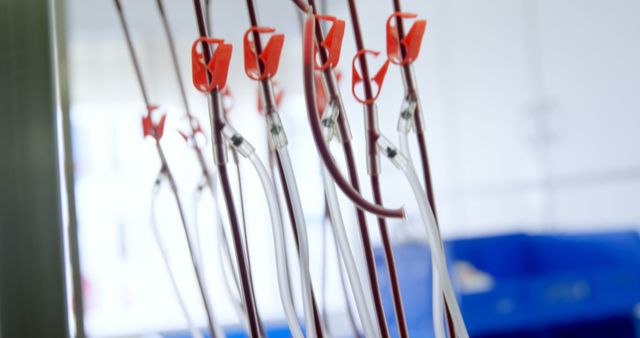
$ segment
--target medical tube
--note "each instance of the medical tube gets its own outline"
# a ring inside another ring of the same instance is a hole
[[[161,186],[161,181],[162,173],[156,181],[153,188],[151,200],[150,213],[150,223],[154,238],[161,254],[162,259],[168,273],[174,293],[185,318],[189,330],[193,338],[203,338],[202,334],[194,324],[181,293],[169,261],[168,255],[168,251],[164,245],[161,238],[157,224],[155,215],[156,207],[156,199],[158,196],[159,190]]]
[[[341,212],[335,187],[330,175],[324,167],[322,169],[322,176],[332,224],[334,229],[334,232],[342,260],[345,265],[350,285],[353,292],[355,302],[363,329],[366,337],[380,337],[377,328],[374,324],[374,320],[370,313],[365,294],[358,272],[358,268],[351,250]]]
[[[324,338],[322,323],[312,290],[310,273],[308,268],[309,262],[308,243],[303,213],[290,160],[286,148],[286,137],[276,110],[276,103],[273,86],[271,80],[271,76],[266,76],[260,80],[260,87],[265,106],[267,124],[270,131],[278,130],[281,132],[270,132],[269,137],[271,149],[276,151],[278,169],[282,176],[281,184],[285,193],[285,200],[291,219],[294,235],[297,240],[297,249],[302,270],[304,315],[306,326],[307,338]],[[253,0],[246,1],[250,22],[253,27],[259,27],[257,9]],[[258,30],[254,30],[252,36],[256,55],[260,55],[264,52],[260,35]],[[258,62],[259,71],[264,72],[264,63]]]
[[[458,337],[463,338],[469,337],[448,272],[442,241],[433,212],[427,198],[426,193],[422,190],[419,179],[415,171],[404,156],[397,151],[386,138],[380,136],[377,143],[380,153],[389,158],[394,165],[403,172],[411,187],[419,207],[420,212],[423,223],[428,236],[432,257],[434,257],[435,264],[446,301],[449,305],[449,309],[451,312],[454,326]]]
[[[243,240],[241,236],[239,223],[238,221],[226,164],[226,149],[223,138],[222,131],[224,127],[222,104],[219,89],[213,89],[207,97],[208,102],[211,128],[211,135],[213,158],[214,162],[217,167],[223,195],[225,200],[237,262],[238,266],[242,291],[242,295],[247,311],[250,327],[250,336],[253,338],[259,338],[261,335],[261,325],[253,295],[253,288],[248,269],[246,257],[246,253],[243,247]],[[200,0],[193,0],[199,36],[203,38],[208,37],[207,29],[202,8],[202,4]],[[211,51],[206,42],[203,42],[202,49],[204,60],[204,64],[209,64],[211,57]]]
[[[295,218],[295,222],[298,226],[299,242],[299,253],[302,271],[301,269],[303,284],[303,303],[306,311],[304,311],[308,337],[315,337],[318,335],[313,320],[312,292],[310,271],[309,264],[309,250],[308,237],[305,220],[295,179],[290,157],[286,146],[278,147],[277,151],[284,174],[285,180],[290,180],[286,186],[289,191],[290,198],[293,209],[293,213]]]
[[[434,256],[432,254],[432,308],[434,332],[436,338],[446,338],[446,331],[445,329],[442,315],[445,311],[442,296],[441,283],[440,283],[437,270],[435,266]],[[405,114],[402,112],[398,125],[398,130],[400,149],[401,153],[406,157],[408,164],[413,167],[408,142],[408,132],[410,129],[410,120],[411,115]]]
[[[323,138],[315,100],[315,94],[314,89],[315,83],[313,55],[314,45],[314,41],[313,36],[315,28],[313,15],[310,15],[308,20],[311,20],[309,25],[305,21],[304,54],[304,71],[305,93],[308,117],[310,124],[315,145],[325,165],[338,186],[358,207],[375,215],[380,217],[403,218],[405,212],[401,209],[388,209],[380,206],[367,200],[357,191],[353,188],[349,182],[345,179],[332,156],[328,147]]]
[[[258,175],[262,185],[268,205],[271,220],[276,256],[276,265],[278,282],[280,290],[280,298],[291,333],[294,338],[303,338],[304,336],[300,327],[291,296],[291,287],[289,283],[288,272],[285,263],[286,255],[286,251],[284,239],[284,229],[278,213],[277,200],[277,195],[273,183],[265,166],[255,153],[255,149],[238,134],[228,124],[224,127],[223,132],[232,145],[236,148],[241,155],[249,159]]]

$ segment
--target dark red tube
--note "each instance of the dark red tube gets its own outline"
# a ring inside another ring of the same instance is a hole
[[[367,266],[368,278],[371,286],[378,326],[382,337],[388,338],[389,336],[377,275],[377,271],[373,251],[366,220],[363,210],[356,208],[357,219]],[[349,176],[350,182],[354,190],[360,192],[360,186],[351,143],[347,136],[349,133],[346,118],[346,112],[342,104],[334,74],[334,69],[330,66],[323,72],[331,100],[337,103],[340,110],[338,117],[338,125],[340,134],[343,135],[343,149]],[[312,23],[306,23],[305,33],[305,48],[313,48],[313,30],[315,27],[315,36],[318,43],[322,43],[324,38],[320,24],[316,21],[314,26],[314,18],[309,18]],[[320,48],[319,52],[322,63],[325,63],[328,58],[326,50]],[[318,13],[314,0],[310,0],[310,4],[314,15]],[[315,95],[313,87],[306,86],[307,95]],[[313,126],[314,120],[317,124],[317,117],[310,116],[313,130]],[[313,70],[312,65],[305,65],[305,70]],[[305,53],[312,55],[312,49],[305,49]],[[315,96],[311,99],[315,103]],[[305,58],[310,61],[312,57]],[[324,144],[316,144],[321,147]]]
[[[388,231],[386,220],[382,218],[378,218],[378,225],[381,236],[392,294],[394,307],[399,334],[400,338],[408,338],[409,336],[404,309],[402,302],[401,288],[397,274],[393,249]],[[374,200],[378,205],[382,205],[382,199],[380,187],[378,164],[379,158],[376,145],[379,135],[376,112],[374,103],[365,105],[366,111],[366,138],[369,152],[367,158],[369,162],[370,172],[370,180],[374,196]],[[365,50],[355,0],[348,0],[349,8],[357,50]],[[365,54],[361,54],[358,59],[360,65],[363,82],[366,101],[373,101],[373,92],[371,86],[369,71]]]
[[[260,338],[260,324],[257,317],[257,311],[255,300],[252,296],[253,290],[246,261],[242,237],[237,216],[231,187],[225,161],[220,161],[217,165],[220,180],[226,205],[232,233],[232,237],[241,280],[242,295],[246,306],[249,319],[250,333],[252,338]],[[225,155],[225,147],[222,132],[224,126],[223,113],[219,108],[221,99],[218,90],[214,89],[210,94],[213,102],[212,131],[213,143],[215,155],[218,159],[223,159]],[[207,32],[204,14],[202,9],[200,0],[193,0],[199,33],[201,37],[207,37]],[[208,45],[203,42],[203,52],[205,64],[209,63],[211,56],[211,52]]]

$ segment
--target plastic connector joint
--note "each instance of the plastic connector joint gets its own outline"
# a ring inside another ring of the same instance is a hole
[[[222,131],[224,136],[228,141],[243,157],[248,158],[251,154],[255,152],[255,148],[249,143],[232,127],[228,124],[226,124]]]
[[[415,100],[411,98],[406,98],[403,102],[401,108],[398,120],[397,127],[398,132],[407,134],[412,130],[414,126],[413,124],[414,118],[413,119],[417,106],[417,104]]]
[[[337,121],[339,113],[339,109],[335,103],[332,101],[326,106],[325,110],[322,114],[322,118],[321,123],[324,128],[327,129],[328,134],[326,136],[326,140],[327,142],[331,141],[336,134],[340,137],[340,134],[337,129]]]
[[[380,158],[376,154],[377,152],[375,148],[377,143],[377,139],[380,136],[377,132],[374,140],[371,136],[367,138],[366,146],[367,162],[366,160],[367,170],[368,175],[379,175],[381,167],[380,164]],[[364,114],[364,124],[366,129],[368,133],[378,130],[378,122],[377,118],[378,116],[377,105],[372,103],[373,116],[373,120],[368,117],[367,106],[363,106]]]
[[[273,112],[266,115],[268,131],[268,137],[269,145],[272,150],[277,150],[286,146],[288,142],[279,114],[277,112]]]
[[[408,159],[384,136],[380,135],[376,143],[379,151],[382,155],[386,157],[399,169],[406,168],[409,164]]]

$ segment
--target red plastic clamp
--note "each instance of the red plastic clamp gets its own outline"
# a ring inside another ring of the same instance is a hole
[[[422,39],[426,29],[427,22],[425,19],[415,20],[415,21],[409,31],[401,41],[399,39],[397,27],[393,25],[393,22],[396,17],[403,19],[415,19],[418,14],[401,12],[394,12],[388,19],[386,24],[387,46],[387,54],[390,61],[395,64],[404,65],[412,63],[418,56],[421,47]],[[404,46],[405,54],[403,58],[400,48]]]
[[[358,58],[367,54],[370,54],[377,57],[380,53],[380,52],[369,50],[364,49],[357,52],[354,57],[352,63],[352,92],[357,101],[363,104],[372,104],[379,96],[390,62],[388,58],[375,75],[371,80],[373,82],[377,85],[377,91],[375,95],[371,98],[367,99],[361,99],[357,94],[355,89],[357,84],[363,81],[363,79],[356,67],[356,62]]]
[[[224,88],[226,84],[228,72],[232,51],[232,45],[226,43],[221,39],[201,37],[194,42],[191,49],[192,55],[192,71],[193,83],[196,89],[204,93],[209,93],[215,89],[219,90]],[[202,48],[208,48],[217,45],[217,46],[208,64],[205,64]]]
[[[163,135],[166,118],[166,114],[163,114],[158,122],[156,123],[153,122],[152,114],[154,110],[158,109],[158,106],[154,105],[149,105],[147,108],[147,114],[142,118],[143,134],[144,137],[151,136],[159,141]]]
[[[273,34],[269,39],[261,54],[257,55],[254,42],[250,38],[253,32],[265,34],[271,34],[275,32],[274,28],[258,26],[260,27],[252,27],[245,32],[244,37],[244,62],[245,72],[250,79],[257,80],[263,80],[269,77],[273,77],[277,72],[280,58],[285,38],[283,34]]]
[[[340,57],[345,28],[345,21],[332,16],[317,15],[316,20],[328,21],[332,23],[331,27],[319,47],[326,49],[328,53],[328,59],[324,64],[320,65],[317,64],[317,57],[316,59],[315,70],[325,70],[329,67],[334,67],[338,64]],[[315,53],[317,56],[318,50],[316,47]]]

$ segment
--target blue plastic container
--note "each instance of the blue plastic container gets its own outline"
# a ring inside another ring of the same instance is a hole
[[[619,232],[575,235],[535,235],[517,234],[449,241],[445,244],[450,264],[464,261],[493,278],[493,287],[482,292],[459,294],[460,305],[471,337],[494,338],[512,337],[525,338],[636,338],[639,323],[634,321],[633,307],[640,302],[640,238],[636,232]],[[431,304],[431,268],[428,247],[421,244],[404,244],[394,249],[410,334],[414,338],[432,337]],[[382,249],[377,249],[376,260],[383,299],[391,334],[397,338],[396,320],[393,316],[392,301]],[[268,338],[290,337],[289,332],[284,323],[268,326]],[[228,338],[246,337],[240,329],[228,330]],[[188,338],[187,333],[163,335],[167,338]]]
[[[471,337],[637,337],[634,328],[633,307],[640,302],[640,239],[636,232],[622,232],[575,235],[540,235],[534,236],[519,234],[449,241],[446,245],[448,256],[452,262],[465,261],[493,278],[493,287],[483,292],[459,295],[459,300]],[[409,329],[413,336],[432,337],[431,312],[431,283],[430,260],[427,247],[416,244],[395,247],[396,257]],[[391,332],[397,336],[385,266],[381,251],[377,251],[377,262],[388,321],[393,327]]]

